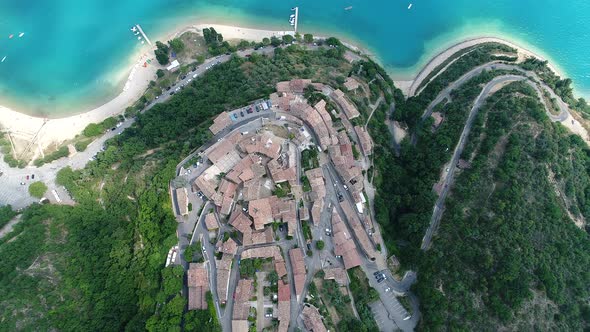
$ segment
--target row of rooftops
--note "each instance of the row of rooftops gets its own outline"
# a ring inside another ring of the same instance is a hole
[[[322,149],[328,151],[337,171],[352,188],[352,195],[356,203],[362,203],[362,192],[364,184],[363,180],[362,169],[356,165],[348,132],[354,131],[358,137],[362,153],[366,156],[372,155],[373,142],[367,131],[361,126],[352,127],[347,121],[343,121],[344,126],[350,126],[346,131],[336,132],[330,114],[325,110],[326,104],[323,99],[311,108],[300,95],[306,87],[301,88],[302,85],[311,85],[317,89],[324,89],[322,84],[314,84],[309,80],[298,79],[285,82],[277,82],[277,93],[272,94],[270,98],[275,106],[284,111],[289,112],[306,121],[316,134]],[[359,116],[358,110],[346,97],[341,90],[332,91],[331,96],[342,109],[349,120]],[[349,82],[351,87],[358,86],[358,82],[354,80]]]
[[[298,301],[303,291],[305,282],[306,274],[306,270],[304,258],[304,253],[302,248],[293,248],[289,250],[289,255],[293,272],[294,282],[297,297]]]
[[[187,273],[188,295],[188,310],[198,310],[207,309],[206,293],[209,289],[208,277],[208,273],[204,264],[205,263],[190,263],[189,268]]]

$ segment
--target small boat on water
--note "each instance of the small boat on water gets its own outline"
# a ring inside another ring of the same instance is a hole
[[[23,32],[21,32],[18,36],[19,38],[23,37],[25,33]]]
[[[130,29],[132,32],[136,32],[137,31],[137,27],[135,26],[134,26]]]
[[[9,39],[11,39],[15,36],[12,34],[11,34],[9,35]]]
[[[345,7],[344,10],[348,10],[347,11],[352,9],[354,7],[352,6],[347,6],[349,7]]]
[[[409,8],[410,10],[413,4],[411,3],[410,3],[407,9],[409,10]]]
[[[0,62],[1,63],[2,63],[6,60],[7,56],[4,56]]]
[[[138,36],[137,39],[140,40],[143,38],[140,36]]]

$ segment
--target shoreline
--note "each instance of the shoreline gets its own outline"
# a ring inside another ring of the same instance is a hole
[[[548,66],[554,73],[562,78],[566,78],[561,70],[558,69],[555,64],[551,63],[550,60],[529,49],[507,39],[501,37],[489,36],[480,36],[467,38],[454,43],[446,47],[441,51],[436,53],[424,66],[421,66],[422,69],[415,74],[413,79],[403,80],[394,80],[394,82],[404,93],[408,97],[413,96],[417,88],[420,84],[430,73],[454,54],[463,49],[484,43],[494,42],[504,44],[517,50],[519,56],[538,58],[543,61],[549,61]]]
[[[0,126],[2,130],[10,132],[12,136],[26,140],[35,139],[36,143],[42,150],[53,144],[58,144],[75,137],[89,124],[99,122],[108,117],[122,114],[128,106],[134,103],[148,87],[149,81],[155,79],[156,70],[163,67],[158,65],[153,52],[153,47],[146,51],[142,48],[130,56],[130,59],[140,57],[130,68],[124,68],[119,71],[115,71],[113,75],[123,77],[128,72],[127,81],[122,81],[116,86],[123,86],[123,90],[109,100],[97,107],[77,114],[63,117],[49,118],[24,114],[0,105]],[[515,48],[525,56],[530,56],[545,60],[542,56],[503,38],[482,36],[463,40],[452,44],[434,55],[410,81],[393,80],[399,88],[405,89],[404,93],[415,87],[435,68],[446,59],[461,49],[485,42],[499,42]],[[260,41],[264,38],[273,36],[280,37],[286,34],[292,34],[291,30],[285,31],[248,28],[222,24],[209,24],[205,23],[193,24],[185,22],[177,24],[171,32],[156,33],[154,40],[169,40],[178,36],[187,31],[199,32],[205,27],[213,27],[224,36],[225,40],[249,40]],[[369,51],[346,40],[342,40],[343,44],[350,48],[361,52],[376,61],[380,59]],[[148,59],[152,59],[152,64],[145,68],[141,65]],[[551,69],[561,76],[561,72],[553,65],[549,64]],[[313,35],[317,38],[326,38],[319,35]]]

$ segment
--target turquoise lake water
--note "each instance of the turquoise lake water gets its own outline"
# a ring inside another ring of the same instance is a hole
[[[113,75],[130,65],[130,56],[141,47],[128,28],[138,22],[151,38],[172,30],[182,23],[227,23],[251,27],[287,30],[290,8],[296,5],[300,7],[299,31],[325,35],[332,34],[363,46],[376,55],[394,78],[405,78],[416,72],[430,57],[450,44],[470,36],[490,35],[503,36],[523,44],[547,57],[574,81],[577,95],[590,97],[590,1],[576,0],[565,1],[549,0],[526,1],[522,0],[471,1],[463,0],[401,0],[378,1],[356,0],[302,0],[298,1],[240,0],[140,0],[61,0],[43,1],[1,0],[0,5],[0,58],[7,57],[4,63],[0,63],[0,104],[34,115],[53,116],[80,113],[102,103],[120,92],[123,83]],[[19,32],[26,32],[22,38],[18,38]]]

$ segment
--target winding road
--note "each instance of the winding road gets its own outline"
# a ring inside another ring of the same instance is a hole
[[[544,106],[547,114],[551,121],[556,122],[561,122],[566,120],[569,116],[569,110],[567,105],[545,84],[541,81],[535,73],[526,71],[516,66],[503,64],[489,63],[476,68],[464,75],[458,80],[454,82],[441,92],[429,106],[423,114],[422,119],[430,116],[434,107],[444,99],[450,96],[451,91],[455,89],[484,70],[489,69],[512,70],[523,73],[523,75],[514,75],[514,74],[498,76],[487,83],[475,101],[469,113],[467,120],[455,149],[449,165],[444,175],[443,184],[443,188],[435,204],[430,224],[422,240],[421,249],[426,250],[430,248],[432,238],[439,226],[444,210],[444,202],[453,183],[457,164],[466,144],[474,120],[479,110],[487,98],[495,92],[496,88],[512,82],[521,81],[525,82],[535,89],[540,100]],[[551,97],[557,99],[560,112],[556,115],[551,113],[545,103],[541,89],[547,91]]]

